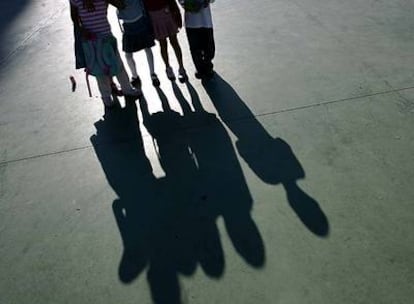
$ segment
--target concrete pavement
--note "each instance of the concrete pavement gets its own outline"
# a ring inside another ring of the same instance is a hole
[[[71,26],[66,1],[28,1],[10,3],[2,20],[0,82],[0,285],[1,303],[382,303],[410,303],[413,296],[414,237],[413,177],[414,75],[413,4],[409,1],[285,1],[217,1],[213,6],[217,50],[215,79],[204,85],[195,79],[184,31],[179,34],[190,76],[190,85],[172,84],[165,77],[158,49],[154,48],[162,89],[156,90],[151,86],[143,53],[138,55],[145,99],[126,105],[121,98],[122,108],[105,113],[94,86],[94,98],[88,98],[83,73],[74,70]],[[74,94],[70,90],[69,75],[77,77],[78,89]],[[111,9],[111,19],[115,35],[120,35]]]

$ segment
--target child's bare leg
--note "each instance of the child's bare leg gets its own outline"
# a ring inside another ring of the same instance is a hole
[[[132,75],[132,79],[131,83],[133,87],[138,88],[142,87],[141,86],[141,81],[139,77],[137,72],[136,65],[135,61],[133,57],[133,53],[125,53],[126,60]]]
[[[145,48],[145,51],[149,67],[151,78],[153,86],[158,87],[160,84],[160,82],[155,72],[154,64],[154,60],[153,53],[151,48]]]
[[[177,39],[177,35],[176,34],[169,37],[170,42],[175,52],[177,60],[179,64],[179,72],[178,70],[179,75],[178,77],[180,82],[183,83],[187,81],[188,79],[183,63],[182,53],[181,48]]]
[[[158,42],[160,43],[161,55],[162,57],[166,67],[166,72],[168,79],[172,80],[173,81],[175,80],[175,76],[173,71],[169,63],[168,51],[168,47],[167,40],[165,39],[163,39]]]
[[[153,53],[151,48],[145,48],[145,51],[149,67],[150,73],[151,75],[155,74],[154,61]]]
[[[125,69],[121,58],[118,52],[117,55],[117,59],[119,63],[120,67],[120,71],[116,76],[117,79],[120,84],[122,90],[125,95],[130,95],[137,96],[141,95],[141,90],[140,88],[136,88],[136,89],[131,86],[128,75]]]
[[[181,48],[178,41],[177,36],[176,34],[171,36],[170,35],[169,39],[172,46],[176,55],[179,66],[180,69],[184,69],[182,54]]]
[[[113,106],[114,103],[111,96],[111,78],[107,76],[98,76],[97,78],[96,76],[97,83],[101,96],[102,99],[105,105],[105,106],[109,107]]]
[[[160,46],[160,50],[162,58],[165,64],[166,68],[169,68],[170,66],[169,62],[168,49],[167,40],[165,39],[163,39],[159,41]]]
[[[132,75],[132,78],[137,78],[138,76],[136,65],[135,61],[133,57],[133,53],[125,53],[125,57],[129,68]]]

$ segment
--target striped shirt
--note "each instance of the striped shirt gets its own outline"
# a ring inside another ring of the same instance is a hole
[[[83,0],[69,0],[73,6],[77,7],[79,15],[80,20],[83,27],[89,32],[96,34],[110,34],[111,30],[109,22],[107,16],[107,11],[108,5],[106,0],[93,0],[94,5],[96,10],[92,11],[88,11],[87,7],[84,6]]]

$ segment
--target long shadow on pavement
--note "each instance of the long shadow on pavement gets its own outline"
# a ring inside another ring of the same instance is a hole
[[[282,184],[286,190],[288,202],[299,218],[302,222],[310,231],[319,236],[324,237],[329,234],[329,224],[328,219],[319,205],[316,200],[303,191],[297,184],[297,180],[305,178],[305,172],[303,168],[289,145],[282,138],[273,138],[263,127],[237,93],[220,75],[216,74],[214,78],[210,81],[203,83],[205,89],[223,122],[228,126],[238,139],[236,145],[239,153],[249,166],[262,181],[273,185]]]
[[[0,65],[7,54],[5,54],[5,45],[4,38],[9,27],[12,23],[25,8],[29,4],[31,0],[15,0],[11,1],[1,1],[0,6]],[[1,69],[1,64],[0,67]]]
[[[183,303],[179,282],[179,275],[189,276],[194,274],[197,267],[201,267],[206,275],[212,278],[219,278],[224,274],[225,264],[222,243],[217,224],[218,217],[222,218],[227,232],[235,249],[244,260],[253,267],[263,267],[265,262],[265,251],[263,241],[256,225],[251,216],[252,199],[230,138],[224,127],[214,114],[204,111],[193,87],[188,83],[194,112],[175,83],[173,88],[183,110],[183,115],[172,110],[164,93],[158,89],[163,111],[150,114],[145,97],[139,100],[144,125],[152,136],[160,163],[165,173],[165,177],[159,178],[154,176],[151,165],[145,153],[141,134],[139,130],[136,103],[128,103],[124,109],[116,109],[105,114],[104,119],[96,123],[97,134],[90,138],[110,185],[119,197],[113,204],[113,210],[124,245],[124,250],[119,267],[119,279],[125,283],[130,283],[147,269],[147,279],[155,303]]]

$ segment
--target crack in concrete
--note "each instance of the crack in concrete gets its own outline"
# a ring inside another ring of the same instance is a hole
[[[401,91],[407,90],[414,89],[414,86],[404,88],[395,89],[369,94],[346,98],[322,102],[290,108],[259,114],[253,116],[257,118],[291,112],[333,104],[337,103],[353,101],[370,97],[390,94],[395,93],[399,94]],[[92,148],[92,145],[85,145],[87,146],[77,147],[70,149],[65,150],[46,153],[24,157],[16,159],[0,161],[0,168],[8,164],[50,156],[77,151],[84,150]],[[221,121],[226,122],[240,122],[247,121],[253,118],[249,117],[242,117],[240,118],[224,121],[220,119]],[[118,144],[122,143],[129,142],[129,140],[123,140],[120,142],[111,142],[111,144]],[[183,128],[184,132],[186,130],[196,129],[193,127]],[[195,128],[199,128],[208,127],[207,123],[206,125],[200,126]],[[142,136],[147,139],[151,135],[147,134]],[[109,144],[107,143],[102,143],[102,145]]]
[[[0,200],[2,199],[4,195],[5,183],[5,177],[7,166],[7,164],[3,166],[0,166]],[[3,154],[2,157],[3,159],[7,159],[7,150],[4,150],[2,154]]]
[[[21,42],[17,44],[17,46],[12,51],[7,54],[2,58],[0,58],[0,67],[6,65],[10,60],[12,58],[26,47],[39,32],[48,27],[52,25],[57,21],[60,16],[66,9],[66,5],[62,5],[55,10],[52,14],[44,18],[41,22],[37,23]]]

